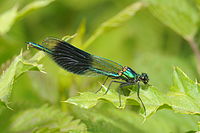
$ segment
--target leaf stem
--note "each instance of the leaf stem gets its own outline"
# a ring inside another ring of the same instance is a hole
[[[189,45],[194,53],[197,61],[197,70],[200,75],[200,52],[198,48],[198,45],[194,39],[195,38],[190,38],[188,39],[187,37],[186,41],[187,40]]]

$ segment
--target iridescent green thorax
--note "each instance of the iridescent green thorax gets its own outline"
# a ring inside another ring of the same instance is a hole
[[[138,75],[131,69],[129,68],[124,72],[122,73],[129,78],[134,78]]]
[[[130,68],[128,67],[123,67],[123,69],[122,70],[118,72],[118,74],[120,77],[122,79],[127,81],[132,80],[136,80],[138,76],[139,75]]]
[[[141,81],[145,84],[147,84],[149,80],[148,75],[146,73],[138,74],[130,68],[128,67],[123,67],[121,71],[118,72],[118,77],[121,79],[127,81],[125,82],[134,83]]]

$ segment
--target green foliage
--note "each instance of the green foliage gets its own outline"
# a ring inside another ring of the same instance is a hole
[[[151,86],[145,90],[141,90],[140,94],[143,101],[147,110],[147,117],[152,114],[156,112],[159,108],[167,108],[171,107],[171,109],[177,112],[188,114],[200,114],[199,100],[200,94],[198,93],[200,90],[200,84],[197,83],[188,78],[179,68],[175,68],[173,77],[174,81],[171,91],[166,94],[167,93],[162,93],[157,89],[155,87]],[[110,102],[114,105],[119,108],[119,104],[118,93],[115,91],[109,91],[108,94],[104,95],[105,91],[103,91],[96,95],[97,94],[87,92],[81,93],[80,96],[73,97],[69,98],[66,102],[73,104],[86,109],[91,108],[97,104],[99,99],[103,99]],[[140,102],[137,97],[135,93],[127,97],[126,96],[122,96],[122,108],[125,108],[125,104],[127,103],[133,105],[134,105],[136,100],[140,105]]]
[[[199,75],[196,69],[198,66],[194,59],[194,55],[199,52],[198,46],[195,41],[199,33],[199,0],[145,0],[136,2],[131,0],[118,1],[108,0],[87,0],[83,1],[77,0],[58,1],[52,0],[33,0],[31,1],[21,0],[14,2],[11,0],[2,0],[0,4],[1,9],[0,22],[0,62],[4,64],[2,67],[2,73],[0,77],[0,98],[1,102],[0,111],[0,132],[4,133],[23,132],[45,133],[78,132],[102,133],[113,132],[117,133],[148,132],[158,133],[181,132],[197,132],[200,128],[199,124],[200,104],[199,96],[200,85],[198,81]],[[150,86],[141,84],[140,96],[146,107],[146,116],[136,93],[137,85],[130,88],[124,88],[120,93],[130,92],[130,95],[121,95],[123,105],[119,108],[119,95],[117,85],[112,86],[106,95],[104,95],[107,85],[103,86],[102,90],[96,94],[94,93],[99,87],[97,80],[101,80],[101,78],[76,76],[61,69],[53,63],[49,58],[45,58],[43,53],[39,52],[31,57],[33,49],[29,49],[29,52],[21,52],[18,56],[11,60],[10,58],[16,55],[22,47],[26,47],[25,41],[32,41],[38,43],[38,40],[42,40],[49,36],[61,38],[84,50],[85,49],[92,54],[101,56],[131,67],[138,73],[147,72],[150,78]],[[8,60],[9,63],[3,63]]]
[[[86,110],[82,109],[80,112],[80,109],[75,109],[76,115],[83,120],[87,124],[88,130],[88,131],[93,132],[114,132],[118,133],[123,132],[129,133],[136,132],[157,132],[157,133],[161,132],[165,133],[174,132],[184,132],[188,131],[188,129],[196,131],[196,125],[195,121],[198,121],[198,118],[192,117],[188,115],[178,114],[175,113],[171,111],[161,110],[159,111],[150,118],[143,122],[143,119],[136,113],[129,108],[130,109],[120,110],[115,108],[110,105],[104,104],[104,108],[99,107],[88,110]]]
[[[36,55],[31,58],[27,60],[23,58],[22,53],[22,51],[12,62],[8,68],[7,68],[5,72],[4,70],[0,78],[0,98],[1,102],[2,102],[7,106],[8,102],[9,104],[9,99],[12,92],[13,85],[15,81],[19,76],[28,71],[35,70],[43,72],[43,68],[41,64],[38,64],[38,60],[39,62],[42,57],[43,59],[44,54],[40,53],[42,52],[36,54]]]
[[[194,6],[192,6],[191,2],[190,2],[186,0],[145,0],[150,4],[149,8],[153,15],[158,18],[158,19],[178,33],[185,38],[193,38],[198,28],[199,19],[199,15],[197,11]]]
[[[9,10],[6,12],[2,14],[1,13],[0,20],[0,24],[2,25],[0,29],[0,33],[3,34],[7,32],[7,30],[8,32],[10,28],[14,22],[15,19],[17,14],[17,7],[16,6],[14,7],[10,10]],[[7,26],[2,26],[5,25]]]
[[[116,15],[103,23],[98,27],[94,33],[87,41],[84,45],[85,49],[86,48],[97,38],[101,35],[109,31],[109,30],[113,30],[113,29],[118,27],[135,15],[135,13],[141,9],[144,5],[144,3],[140,2],[136,3],[134,3],[127,7]]]
[[[186,76],[180,69],[176,68],[175,72],[174,70],[173,82],[173,86],[171,87],[171,91],[169,95],[169,100],[167,101],[171,104],[169,105],[178,112],[189,114],[198,114],[200,113],[199,98],[200,85],[197,81],[193,81]]]
[[[18,10],[18,5],[16,5],[11,9],[7,11],[0,15],[0,35],[6,34],[10,29],[17,19],[18,19],[24,16],[28,13],[32,11],[46,6],[55,0],[37,0],[39,1],[35,1],[29,4],[19,11]]]
[[[42,106],[42,107],[34,109],[29,109],[21,112],[13,118],[13,120],[10,128],[12,132],[15,132],[30,131],[34,129],[36,129],[34,131],[35,133],[48,132],[72,132],[74,131],[79,132],[86,132],[86,126],[82,123],[80,123],[80,120],[73,120],[73,117],[67,115],[56,108],[54,107],[49,107],[46,105]]]

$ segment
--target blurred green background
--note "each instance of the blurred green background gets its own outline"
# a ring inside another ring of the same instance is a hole
[[[170,133],[168,132],[179,133],[198,130],[198,121],[199,117],[190,115],[179,114],[168,110],[160,110],[143,123],[142,117],[138,114],[138,110],[131,106],[127,106],[124,110],[117,109],[105,101],[100,102],[98,105],[91,109],[84,109],[65,103],[60,102],[78,94],[78,92],[90,91],[95,92],[100,86],[98,82],[103,82],[104,77],[84,77],[71,74],[61,69],[51,60],[46,56],[40,63],[44,65],[46,74],[32,71],[24,74],[18,78],[15,82],[9,105],[13,110],[5,108],[0,108],[0,132],[31,132],[42,125],[51,123],[45,119],[50,117],[48,115],[42,119],[46,122],[39,122],[35,125],[31,122],[26,125],[26,121],[34,119],[28,119],[27,116],[19,116],[29,109],[50,108],[50,113],[52,107],[59,111],[55,115],[60,112],[64,113],[67,117],[72,116],[73,120],[66,125],[73,125],[69,128],[79,129],[70,132],[89,132],[93,133],[112,132],[141,132],[158,133],[163,132]],[[199,79],[197,68],[195,55],[185,38],[169,26],[164,23],[152,13],[151,8],[147,7],[142,8],[128,20],[116,27],[105,31],[84,49],[90,53],[113,60],[123,65],[129,66],[139,73],[144,72],[148,73],[150,80],[150,84],[157,87],[161,92],[166,92],[170,89],[172,82],[173,66],[179,66],[192,80]],[[100,25],[114,16],[136,1],[132,0],[125,0],[121,1],[111,0],[55,0],[46,5],[39,8],[32,5],[32,9],[23,14],[15,19],[9,27],[9,30],[1,32],[0,37],[0,64],[4,64],[2,68],[4,70],[16,55],[23,49],[29,57],[38,51],[33,49],[27,50],[25,42],[30,41],[40,43],[47,37],[52,37],[61,38],[67,35],[72,35],[76,33],[81,24],[85,28],[85,32],[82,36],[82,44],[74,42],[76,46],[83,48],[84,43],[93,35]],[[32,0],[0,0],[0,15],[10,11],[16,6],[20,12],[27,5],[33,2]],[[1,23],[4,18],[0,16],[0,29],[5,28],[8,23]],[[199,13],[198,9],[195,5],[195,1],[187,2]],[[195,38],[197,43],[199,42],[197,29]],[[27,115],[38,117],[30,112]],[[47,132],[46,127],[45,129],[40,132]],[[6,15],[8,20],[10,15]],[[50,132],[60,132],[51,130]]]

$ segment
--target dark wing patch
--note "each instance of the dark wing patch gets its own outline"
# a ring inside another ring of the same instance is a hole
[[[66,70],[73,73],[78,74],[90,76],[94,76],[103,75],[111,77],[119,77],[118,72],[122,70],[123,67],[119,64],[110,60],[100,57],[92,55],[84,51],[79,49],[64,41],[54,38],[47,38],[42,44],[44,45],[42,46],[38,44],[33,43],[29,44],[34,47],[38,48],[38,49],[48,53],[57,64]]]
[[[56,63],[66,70],[73,73],[78,74],[83,74],[88,70],[91,65],[92,59],[90,54],[79,49],[64,41],[58,39],[50,38],[46,40],[43,43],[47,44],[51,46],[53,45],[52,49],[52,54],[51,56]]]

